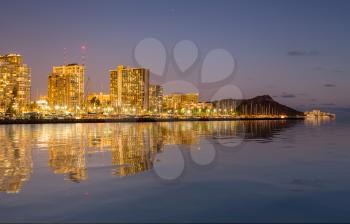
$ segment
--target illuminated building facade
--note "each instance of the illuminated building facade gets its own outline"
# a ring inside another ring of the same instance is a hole
[[[16,111],[21,112],[25,110],[30,103],[31,77],[31,71],[29,67],[25,64],[23,64],[23,56],[16,54],[10,54],[8,55],[0,56],[0,112],[4,113]]]
[[[183,94],[176,93],[172,94],[166,95],[163,97],[163,108],[165,111],[170,110],[174,111],[177,110],[191,109],[196,107],[198,103],[199,98],[199,94],[197,93],[193,93]]]
[[[162,111],[163,97],[163,90],[162,86],[158,85],[149,85],[149,110],[152,112],[160,112]]]
[[[210,102],[201,102],[197,103],[195,110],[195,113],[198,115],[202,115],[204,114],[209,115],[212,110],[213,112],[213,104]]]
[[[73,112],[78,112],[84,105],[84,75],[85,69],[84,65],[72,64],[67,65],[53,67],[52,73],[48,76],[48,101],[51,108],[62,109]]]
[[[110,95],[105,93],[99,92],[101,93],[94,93],[88,94],[87,99],[87,111],[90,112],[101,112],[108,111],[108,110],[110,107],[110,103],[111,103],[110,99]]]
[[[48,97],[46,96],[39,96],[38,100],[35,101],[35,102],[37,109],[38,112],[46,114],[46,112],[47,114],[50,108],[48,104]]]
[[[117,113],[142,113],[148,111],[149,107],[149,77],[150,73],[149,69],[141,68],[131,68],[121,65],[115,70],[110,70],[110,90],[111,104]]]

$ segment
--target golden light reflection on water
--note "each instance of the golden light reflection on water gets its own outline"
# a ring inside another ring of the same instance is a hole
[[[212,122],[173,122],[147,123],[69,124],[21,125],[6,125],[0,127],[0,192],[17,193],[21,190],[25,182],[29,180],[33,171],[32,152],[36,150],[47,150],[49,169],[55,174],[63,174],[67,180],[74,182],[80,182],[88,179],[88,166],[87,157],[102,153],[110,153],[111,174],[121,176],[128,176],[151,169],[156,154],[164,150],[164,145],[198,145],[201,137],[207,137],[215,139],[217,137],[229,137],[241,136],[246,139],[268,138],[272,137],[274,133],[292,125],[297,121],[214,121]]]
[[[330,122],[335,120],[336,119],[332,117],[322,116],[318,117],[306,117],[305,122],[306,125],[313,126],[320,126],[325,124],[330,123]]]
[[[1,144],[0,151],[0,192],[15,193],[19,192],[23,185],[25,181],[29,179],[32,173],[32,168],[33,164],[32,162],[31,139],[31,133],[28,133],[26,128],[20,126],[14,129],[11,128],[6,130],[2,128],[0,130],[0,140]]]

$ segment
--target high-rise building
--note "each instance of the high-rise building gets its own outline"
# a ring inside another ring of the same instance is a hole
[[[158,85],[149,85],[149,110],[152,112],[160,112],[162,111],[163,97],[163,90],[162,86]]]
[[[31,77],[31,71],[29,67],[25,64],[23,64],[23,56],[16,54],[10,54],[8,55],[0,56],[0,112],[11,112],[11,113],[16,111],[21,112],[25,110],[30,103]]]
[[[84,105],[84,75],[85,69],[84,65],[72,64],[67,65],[59,66],[54,66],[52,72],[48,78],[48,101],[51,108],[62,109],[73,112],[78,112]]]
[[[148,111],[149,107],[149,76],[150,72],[149,69],[141,68],[131,68],[121,65],[115,70],[110,70],[110,90],[111,104],[117,113],[135,113],[139,114]]]

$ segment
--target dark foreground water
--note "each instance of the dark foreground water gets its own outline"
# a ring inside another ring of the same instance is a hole
[[[110,221],[119,222],[244,222],[289,222],[350,221],[350,155],[349,144],[350,122],[338,121],[235,121],[103,124],[61,124],[15,125],[0,126],[0,222],[106,222]]]

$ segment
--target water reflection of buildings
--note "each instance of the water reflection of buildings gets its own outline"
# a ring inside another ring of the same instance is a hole
[[[164,149],[164,145],[198,145],[202,136],[215,137],[224,137],[241,136],[245,138],[271,138],[275,133],[296,124],[292,121],[240,121],[236,122],[224,121],[214,121],[212,122],[170,122],[148,123],[120,123],[98,124],[60,124],[28,126],[10,126],[0,128],[0,135],[1,144],[0,153],[0,191],[7,192],[18,192],[26,180],[30,177],[32,171],[31,144],[35,148],[48,149],[48,165],[55,174],[64,174],[67,179],[74,182],[80,182],[88,179],[88,166],[99,154],[107,158],[112,167],[112,175],[127,176],[146,171],[152,168],[155,156]],[[109,165],[105,166],[109,169]]]
[[[334,120],[334,118],[325,116],[321,116],[319,117],[306,117],[305,121],[304,119],[306,125],[315,126],[319,126],[329,123]]]
[[[0,192],[15,193],[20,191],[25,181],[26,181],[30,178],[32,171],[31,138],[31,131],[29,126],[21,125],[19,126],[7,126],[0,129]]]
[[[200,130],[201,132],[200,126],[204,124],[206,124],[202,122],[172,122],[168,123],[159,123],[161,136],[164,140],[164,144],[169,145],[175,144],[180,145],[190,145],[197,144],[198,142],[198,136]]]
[[[149,129],[143,124],[138,124],[136,125],[128,125],[116,130],[112,143],[112,166],[119,166],[114,173],[121,176],[125,176],[138,173],[147,170],[151,168],[151,156],[157,151],[153,151],[154,147],[151,146]]]
[[[85,160],[85,155],[84,148],[76,147],[72,147],[68,145],[58,145],[54,146],[49,146],[49,160],[48,164],[52,169],[54,173],[59,174],[68,174],[69,179],[75,182],[79,182],[83,180],[87,179],[87,172]]]
[[[68,179],[74,182],[79,182],[83,180],[87,179],[87,171],[85,159],[85,148],[83,142],[83,135],[81,125],[59,125],[55,126],[46,126],[44,130],[41,131],[48,136],[47,144],[48,152],[48,166],[52,169],[54,173],[59,174],[65,174]]]

